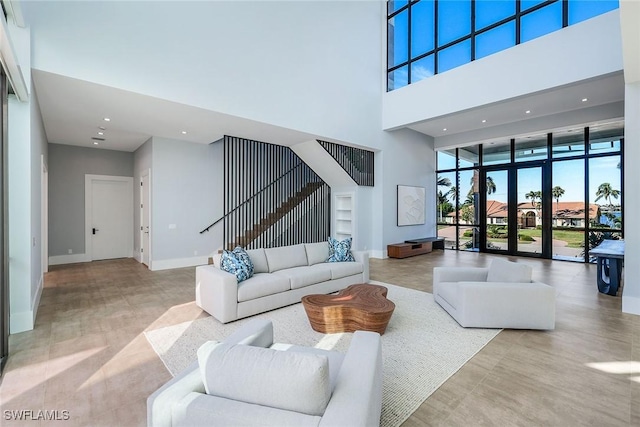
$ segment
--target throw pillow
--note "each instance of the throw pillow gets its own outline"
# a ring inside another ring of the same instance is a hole
[[[532,281],[532,267],[528,265],[520,263],[512,262],[497,258],[492,260],[491,264],[490,264],[487,276],[487,282],[528,283]]]
[[[236,256],[247,268],[249,278],[253,276],[254,272],[254,266],[252,261],[248,253],[242,247],[238,246],[232,251]]]
[[[224,250],[221,259],[220,268],[225,271],[235,275],[237,279],[238,283],[249,278],[249,272],[246,265],[242,262],[234,252],[226,250]]]
[[[339,241],[331,237],[328,238],[329,252],[329,256],[326,262],[355,262],[355,258],[353,256],[351,252],[351,247],[352,239],[351,237],[341,241]]]

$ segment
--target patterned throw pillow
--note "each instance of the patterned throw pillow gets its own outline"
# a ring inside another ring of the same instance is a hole
[[[237,246],[233,251],[236,257],[246,266],[248,273],[249,278],[254,275],[254,266],[252,261],[250,257],[243,247]]]
[[[224,250],[221,259],[221,264],[220,262],[221,269],[225,271],[235,275],[237,279],[238,283],[249,278],[249,272],[246,265],[242,262],[234,252],[226,250]]]
[[[331,237],[328,238],[329,250],[329,256],[326,262],[355,262],[355,258],[353,256],[351,252],[351,248],[352,238],[348,238],[342,241],[339,241]]]

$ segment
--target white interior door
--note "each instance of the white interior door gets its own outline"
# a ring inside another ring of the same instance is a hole
[[[87,222],[90,241],[91,260],[98,260],[131,257],[133,250],[133,178],[119,177],[94,177],[88,180],[90,204],[89,208],[90,217]]]
[[[149,175],[148,172],[141,176],[141,241],[141,262],[149,267],[150,257],[150,196]]]

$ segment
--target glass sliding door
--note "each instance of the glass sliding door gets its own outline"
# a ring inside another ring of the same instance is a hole
[[[510,250],[509,243],[509,173],[508,169],[488,170],[484,175],[485,210],[486,220],[486,230],[485,249],[491,251],[507,252]]]
[[[584,250],[586,219],[586,210],[584,184],[585,180],[585,159],[554,161],[552,171],[553,178],[552,191],[552,258],[570,261],[584,262]]]
[[[535,254],[541,254],[543,249],[543,241],[542,237],[543,221],[542,167],[533,167],[529,168],[521,168],[516,170],[517,174],[517,252]]]

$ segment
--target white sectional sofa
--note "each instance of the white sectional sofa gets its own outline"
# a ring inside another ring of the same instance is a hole
[[[213,265],[197,266],[196,271],[196,304],[221,322],[225,323],[299,302],[303,296],[311,294],[326,294],[338,291],[352,284],[369,282],[369,263],[368,252],[352,251],[356,262],[326,262],[329,255],[329,247],[327,242],[318,242],[264,249],[246,250],[254,266],[254,276],[239,283],[236,276],[220,269],[220,255],[215,256]]]

